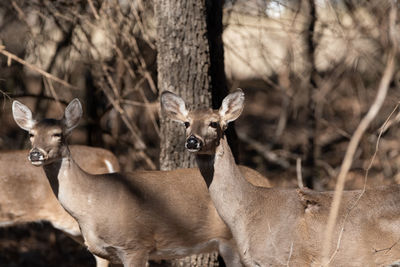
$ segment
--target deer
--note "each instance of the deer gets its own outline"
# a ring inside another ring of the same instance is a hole
[[[61,206],[55,197],[42,169],[34,167],[27,159],[28,150],[11,150],[0,152],[0,227],[8,227],[31,222],[36,222],[47,221],[54,227],[72,238],[82,244],[83,240],[78,224]],[[80,167],[90,173],[98,174],[115,172],[120,170],[118,161],[114,154],[109,151],[104,149],[80,145],[73,145],[71,149],[72,156],[81,162]],[[95,256],[97,267],[104,266],[108,266],[108,262]]]
[[[195,254],[208,253],[218,250],[227,266],[242,266],[242,264],[230,231],[219,216],[211,200],[206,186],[198,169],[194,168],[168,171],[136,171],[129,173],[116,173],[93,175],[81,169],[71,154],[66,140],[71,131],[78,125],[83,113],[79,99],[74,99],[67,105],[62,119],[50,119],[34,120],[30,108],[15,100],[12,106],[13,117],[18,126],[29,133],[32,148],[28,157],[32,165],[42,167],[54,194],[60,204],[78,223],[87,248],[93,254],[116,263],[121,263],[125,266],[145,266],[148,260],[175,259]],[[249,168],[241,167],[243,174],[262,185],[268,186],[269,182],[259,173]]]
[[[281,265],[304,266],[320,266],[324,264],[321,254],[324,233],[333,197],[333,192],[318,192],[307,189],[288,189],[259,187],[248,182],[238,168],[224,134],[229,122],[236,120],[240,115],[244,107],[244,93],[240,88],[224,98],[221,106],[218,110],[204,109],[188,110],[183,99],[172,92],[164,91],[161,95],[161,107],[164,115],[186,126],[186,139],[185,146],[188,151],[195,153],[197,162],[218,213],[231,231],[245,266],[277,266]],[[363,190],[345,191],[334,231],[336,238],[331,245],[331,257],[328,263],[332,266],[382,266],[390,264],[400,259],[400,185],[391,185]]]

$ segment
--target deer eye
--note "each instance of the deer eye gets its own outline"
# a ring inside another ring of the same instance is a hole
[[[213,128],[217,128],[218,127],[218,123],[216,122],[210,122],[209,126]]]
[[[29,134],[29,138],[33,138],[34,136],[34,134],[30,133]]]
[[[187,128],[191,125],[190,124],[189,122],[184,122],[185,127]]]
[[[57,138],[61,138],[61,133],[54,133],[52,136],[52,137]]]

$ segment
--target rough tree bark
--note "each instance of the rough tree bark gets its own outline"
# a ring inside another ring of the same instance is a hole
[[[167,90],[174,92],[183,98],[191,108],[206,107],[211,107],[211,90],[209,72],[210,64],[209,49],[207,37],[206,18],[206,9],[204,1],[188,0],[175,1],[167,0],[156,1],[155,8],[155,15],[158,21],[157,28],[157,48],[158,54],[157,58],[158,86],[160,92]],[[161,143],[160,168],[164,170],[174,169],[178,167],[185,168],[190,167],[195,165],[194,156],[185,151],[183,144],[185,140],[184,127],[178,127],[167,119],[161,118]]]
[[[155,2],[155,16],[157,20],[157,52],[158,88],[160,92],[167,90],[174,92],[184,98],[191,108],[206,107],[212,107],[212,75],[214,75],[214,84],[220,80],[219,88],[214,88],[214,92],[220,88],[226,90],[225,78],[222,64],[222,75],[220,64],[223,60],[222,39],[217,36],[214,40],[211,35],[220,35],[222,31],[222,1],[216,1],[180,0],[176,1],[168,0],[160,0]],[[177,127],[176,124],[165,118],[161,118],[161,140],[160,169],[166,170],[196,166],[194,156],[186,151],[184,147],[185,137],[184,127]],[[200,255],[171,263],[176,266],[217,266],[217,256],[213,255]],[[219,30],[209,24],[220,24]],[[222,59],[216,61],[211,52]],[[220,17],[210,19],[216,15]],[[221,9],[215,12],[215,8]]]

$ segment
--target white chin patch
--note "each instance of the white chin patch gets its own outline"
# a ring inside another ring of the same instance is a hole
[[[198,148],[196,149],[186,149],[190,152],[197,152],[201,149]]]
[[[31,161],[31,164],[35,166],[42,166],[44,162],[43,160],[38,160],[40,161]]]

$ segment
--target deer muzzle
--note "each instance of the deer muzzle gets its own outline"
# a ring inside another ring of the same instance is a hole
[[[190,152],[197,152],[201,149],[202,145],[202,141],[195,136],[193,135],[191,135],[186,141],[185,146],[188,150]]]
[[[35,166],[39,166],[43,165],[43,164],[47,157],[45,152],[38,148],[33,148],[30,152],[28,158],[32,165],[33,164]]]

